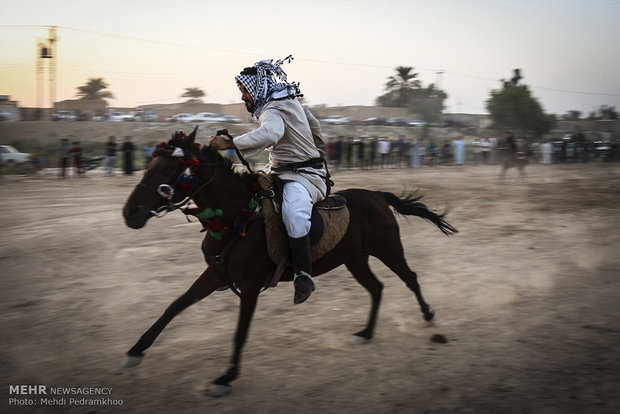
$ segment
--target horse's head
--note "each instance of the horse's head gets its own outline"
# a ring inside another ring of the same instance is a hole
[[[168,204],[169,200],[160,188],[162,184],[172,187],[181,173],[188,166],[182,161],[195,150],[194,140],[196,136],[197,126],[188,137],[181,132],[176,132],[168,142],[163,142],[156,148],[153,159],[149,165],[143,178],[128,198],[123,208],[123,216],[128,227],[136,229],[143,228],[148,219],[153,216],[153,212]]]

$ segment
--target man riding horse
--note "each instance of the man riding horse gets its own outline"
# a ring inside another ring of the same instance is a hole
[[[324,145],[318,120],[296,98],[301,95],[297,83],[288,83],[285,72],[280,67],[284,61],[292,60],[291,56],[282,60],[263,60],[250,67],[244,69],[235,79],[246,108],[252,115],[258,118],[259,127],[243,135],[229,139],[219,135],[211,137],[210,145],[218,150],[237,149],[244,158],[254,156],[264,149],[269,149],[269,169],[283,181],[282,208],[282,218],[288,235],[295,272],[294,281],[295,290],[294,304],[305,302],[316,288],[312,276],[312,263],[309,233],[311,225],[310,221],[313,205],[326,197],[328,193],[328,178],[321,155]]]

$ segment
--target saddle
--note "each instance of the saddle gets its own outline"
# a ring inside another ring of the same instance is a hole
[[[313,262],[319,259],[338,244],[346,232],[349,222],[349,211],[346,205],[346,200],[342,195],[329,195],[325,200],[315,204],[312,211],[311,221],[310,240]],[[276,199],[265,197],[260,201],[264,218],[268,252],[271,260],[275,263],[281,265],[288,255],[288,240],[285,228],[282,220],[280,207]],[[259,173],[258,180],[259,187],[265,191],[274,190],[274,176],[264,173]]]

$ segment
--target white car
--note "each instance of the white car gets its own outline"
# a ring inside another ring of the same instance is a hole
[[[78,117],[73,111],[67,110],[61,110],[56,113],[52,115],[52,120],[57,121],[77,121]]]
[[[225,118],[225,122],[232,123],[241,123],[241,119],[233,115],[225,115],[224,118]]]
[[[133,116],[127,114],[123,112],[110,112],[107,117],[108,122],[109,121],[116,122],[129,121],[133,121]]]
[[[321,123],[329,124],[334,125],[342,125],[350,123],[353,119],[349,117],[344,117],[336,115],[332,115],[320,120]]]
[[[6,145],[0,145],[0,164],[12,166],[13,165],[25,163],[30,161],[30,154],[20,152],[12,146]]]
[[[185,123],[194,122],[196,117],[192,114],[186,113],[181,113],[165,119],[168,122],[181,122]]]
[[[412,121],[408,121],[407,124],[409,126],[415,127],[420,126],[424,126],[425,124],[424,122],[417,120],[410,120]]]
[[[215,113],[206,112],[202,112],[197,114],[196,114],[193,121],[196,122],[224,122],[226,121],[226,117]]]

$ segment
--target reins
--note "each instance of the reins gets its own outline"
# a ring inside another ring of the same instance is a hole
[[[238,158],[251,174],[254,174],[254,172],[251,168],[249,164],[242,155],[239,150],[235,147],[235,151]],[[229,133],[227,129],[222,129],[224,130],[218,130],[216,134],[216,136],[225,136],[231,140],[233,140],[233,138]]]
[[[210,179],[204,183],[189,195],[179,202],[174,203],[170,202],[174,191],[173,187],[167,184],[160,184],[155,191],[161,196],[167,199],[169,203],[149,212],[156,218],[160,218],[166,215],[167,213],[181,208],[188,204],[193,198],[215,179],[217,168],[214,168],[214,171]],[[150,188],[141,182],[138,187]],[[167,190],[170,193],[166,193]]]

